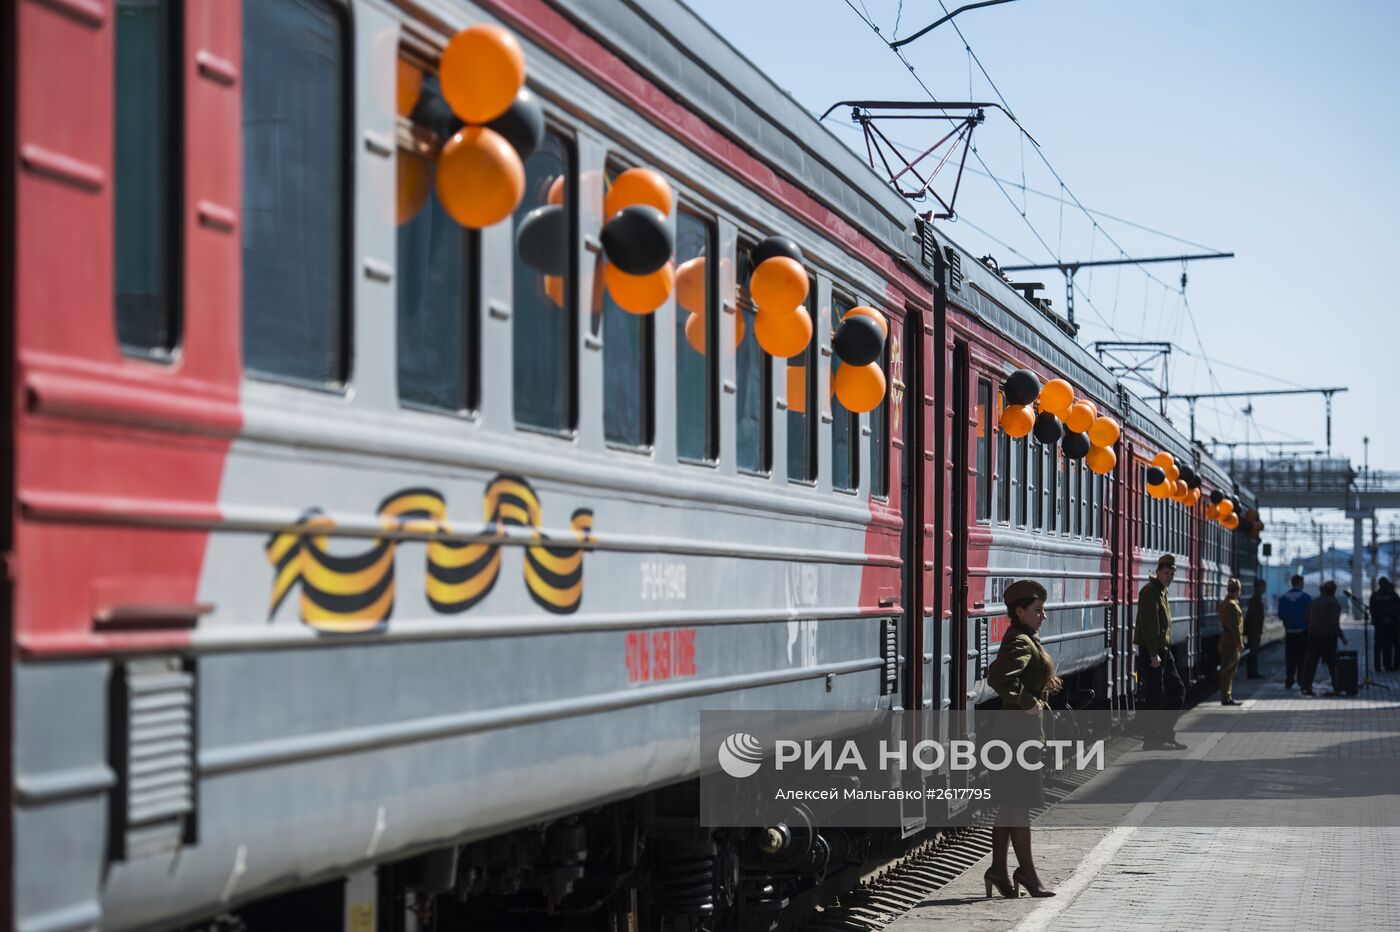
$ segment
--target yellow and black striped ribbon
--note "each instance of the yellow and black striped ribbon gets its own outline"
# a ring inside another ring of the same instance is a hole
[[[301,583],[300,615],[303,622],[319,630],[355,634],[385,625],[394,607],[394,539],[377,538],[366,552],[345,557],[328,553],[326,536],[334,523],[318,509],[310,509],[291,528],[272,537],[264,548],[275,571],[269,617],[275,613],[295,585]],[[385,532],[404,531],[435,535],[428,543],[426,589],[430,605],[440,613],[459,613],[474,607],[492,590],[499,574],[502,544],[497,540],[473,543],[451,543],[436,535],[450,534],[444,497],[433,489],[413,488],[394,493],[377,509]],[[583,546],[591,541],[592,512],[584,508],[574,512],[571,522],[576,544],[552,547],[540,532],[541,510],[537,497],[526,479],[502,474],[489,483],[483,503],[485,534],[502,537],[507,527],[528,527],[536,532],[537,541],[526,547],[524,572],[527,589],[536,603],[553,614],[568,614],[577,610],[583,593]]]

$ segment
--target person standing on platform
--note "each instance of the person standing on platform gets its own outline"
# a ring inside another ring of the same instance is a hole
[[[1341,607],[1335,596],[1337,586],[1333,580],[1322,584],[1321,595],[1310,603],[1308,614],[1308,645],[1307,656],[1300,675],[1301,695],[1314,696],[1313,683],[1319,659],[1327,663],[1332,686],[1331,695],[1338,695],[1336,688],[1336,643],[1339,637],[1343,643],[1347,643],[1340,624]]]
[[[1218,645],[1220,697],[1222,705],[1240,705],[1232,697],[1232,684],[1239,665],[1245,624],[1239,600],[1241,585],[1237,578],[1231,577],[1228,582],[1226,598],[1218,604],[1221,629]]]
[[[1183,705],[1185,690],[1176,666],[1172,648],[1172,622],[1168,591],[1176,572],[1176,558],[1170,553],[1161,555],[1154,573],[1139,592],[1134,641],[1138,651],[1137,660],[1139,680],[1143,685],[1147,708],[1157,713],[1145,716],[1143,750],[1186,749],[1186,745],[1175,739],[1175,724]]]
[[[1248,680],[1262,678],[1258,668],[1259,654],[1262,638],[1262,630],[1264,622],[1264,595],[1267,583],[1261,578],[1256,578],[1251,598],[1244,616],[1243,629],[1248,650],[1246,666]]]
[[[1285,688],[1291,689],[1296,679],[1301,680],[1301,669],[1307,653],[1308,635],[1308,610],[1313,598],[1304,591],[1304,576],[1295,575],[1291,577],[1291,588],[1279,598],[1278,612],[1285,629]]]
[[[1061,681],[1054,671],[1054,663],[1037,636],[1045,618],[1046,589],[1034,580],[1022,579],[1007,587],[1003,596],[1010,622],[996,657],[987,670],[987,683],[1002,698],[1001,713],[997,716],[992,730],[1011,747],[1021,748],[1026,742],[1044,742],[1042,719],[1049,697],[1061,690]],[[992,833],[992,866],[983,874],[988,898],[994,888],[1006,898],[1016,898],[1022,885],[1034,898],[1056,895],[1043,887],[1036,872],[1031,851],[1030,810],[1044,804],[1043,771],[1038,760],[1022,762],[1037,768],[1014,766],[992,771],[989,785],[998,810]],[[1013,875],[1007,875],[1007,847],[1014,847],[1019,864]]]
[[[1369,599],[1369,615],[1375,630],[1374,661],[1374,670],[1391,672],[1400,670],[1400,595],[1387,577],[1379,577],[1376,590]]]

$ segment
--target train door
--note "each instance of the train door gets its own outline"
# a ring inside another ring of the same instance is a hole
[[[944,695],[949,713],[950,737],[962,737],[972,731],[969,691],[972,684],[968,675],[968,550],[967,531],[969,520],[970,451],[974,421],[969,385],[971,377],[967,343],[959,342],[954,345],[952,357],[952,424],[948,433],[951,500],[948,519],[952,531],[945,567],[949,574],[951,597],[943,612],[940,642],[942,667],[946,683]],[[957,771],[950,783],[953,788],[966,786],[968,771]]]
[[[926,562],[924,526],[929,517],[925,499],[924,470],[926,436],[923,428],[927,405],[923,367],[923,314],[919,308],[907,306],[899,345],[898,374],[904,385],[895,384],[902,402],[895,406],[900,470],[899,504],[903,520],[901,532],[902,602],[908,622],[906,652],[905,709],[917,711],[932,708],[937,677],[933,666],[935,638],[931,629],[931,608],[923,571]]]

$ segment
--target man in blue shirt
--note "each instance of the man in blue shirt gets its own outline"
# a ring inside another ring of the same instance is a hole
[[[1300,672],[1307,650],[1307,617],[1312,598],[1303,590],[1304,580],[1301,575],[1294,575],[1291,579],[1291,588],[1279,597],[1278,612],[1285,629],[1285,687],[1291,689]]]

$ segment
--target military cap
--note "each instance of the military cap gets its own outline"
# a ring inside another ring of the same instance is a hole
[[[1158,570],[1165,568],[1177,569],[1175,556],[1170,553],[1164,553],[1159,559],[1157,565]]]
[[[1003,595],[1003,604],[1010,605],[1029,599],[1034,600],[1044,600],[1048,597],[1048,593],[1044,586],[1032,579],[1021,579],[1008,586]]]

